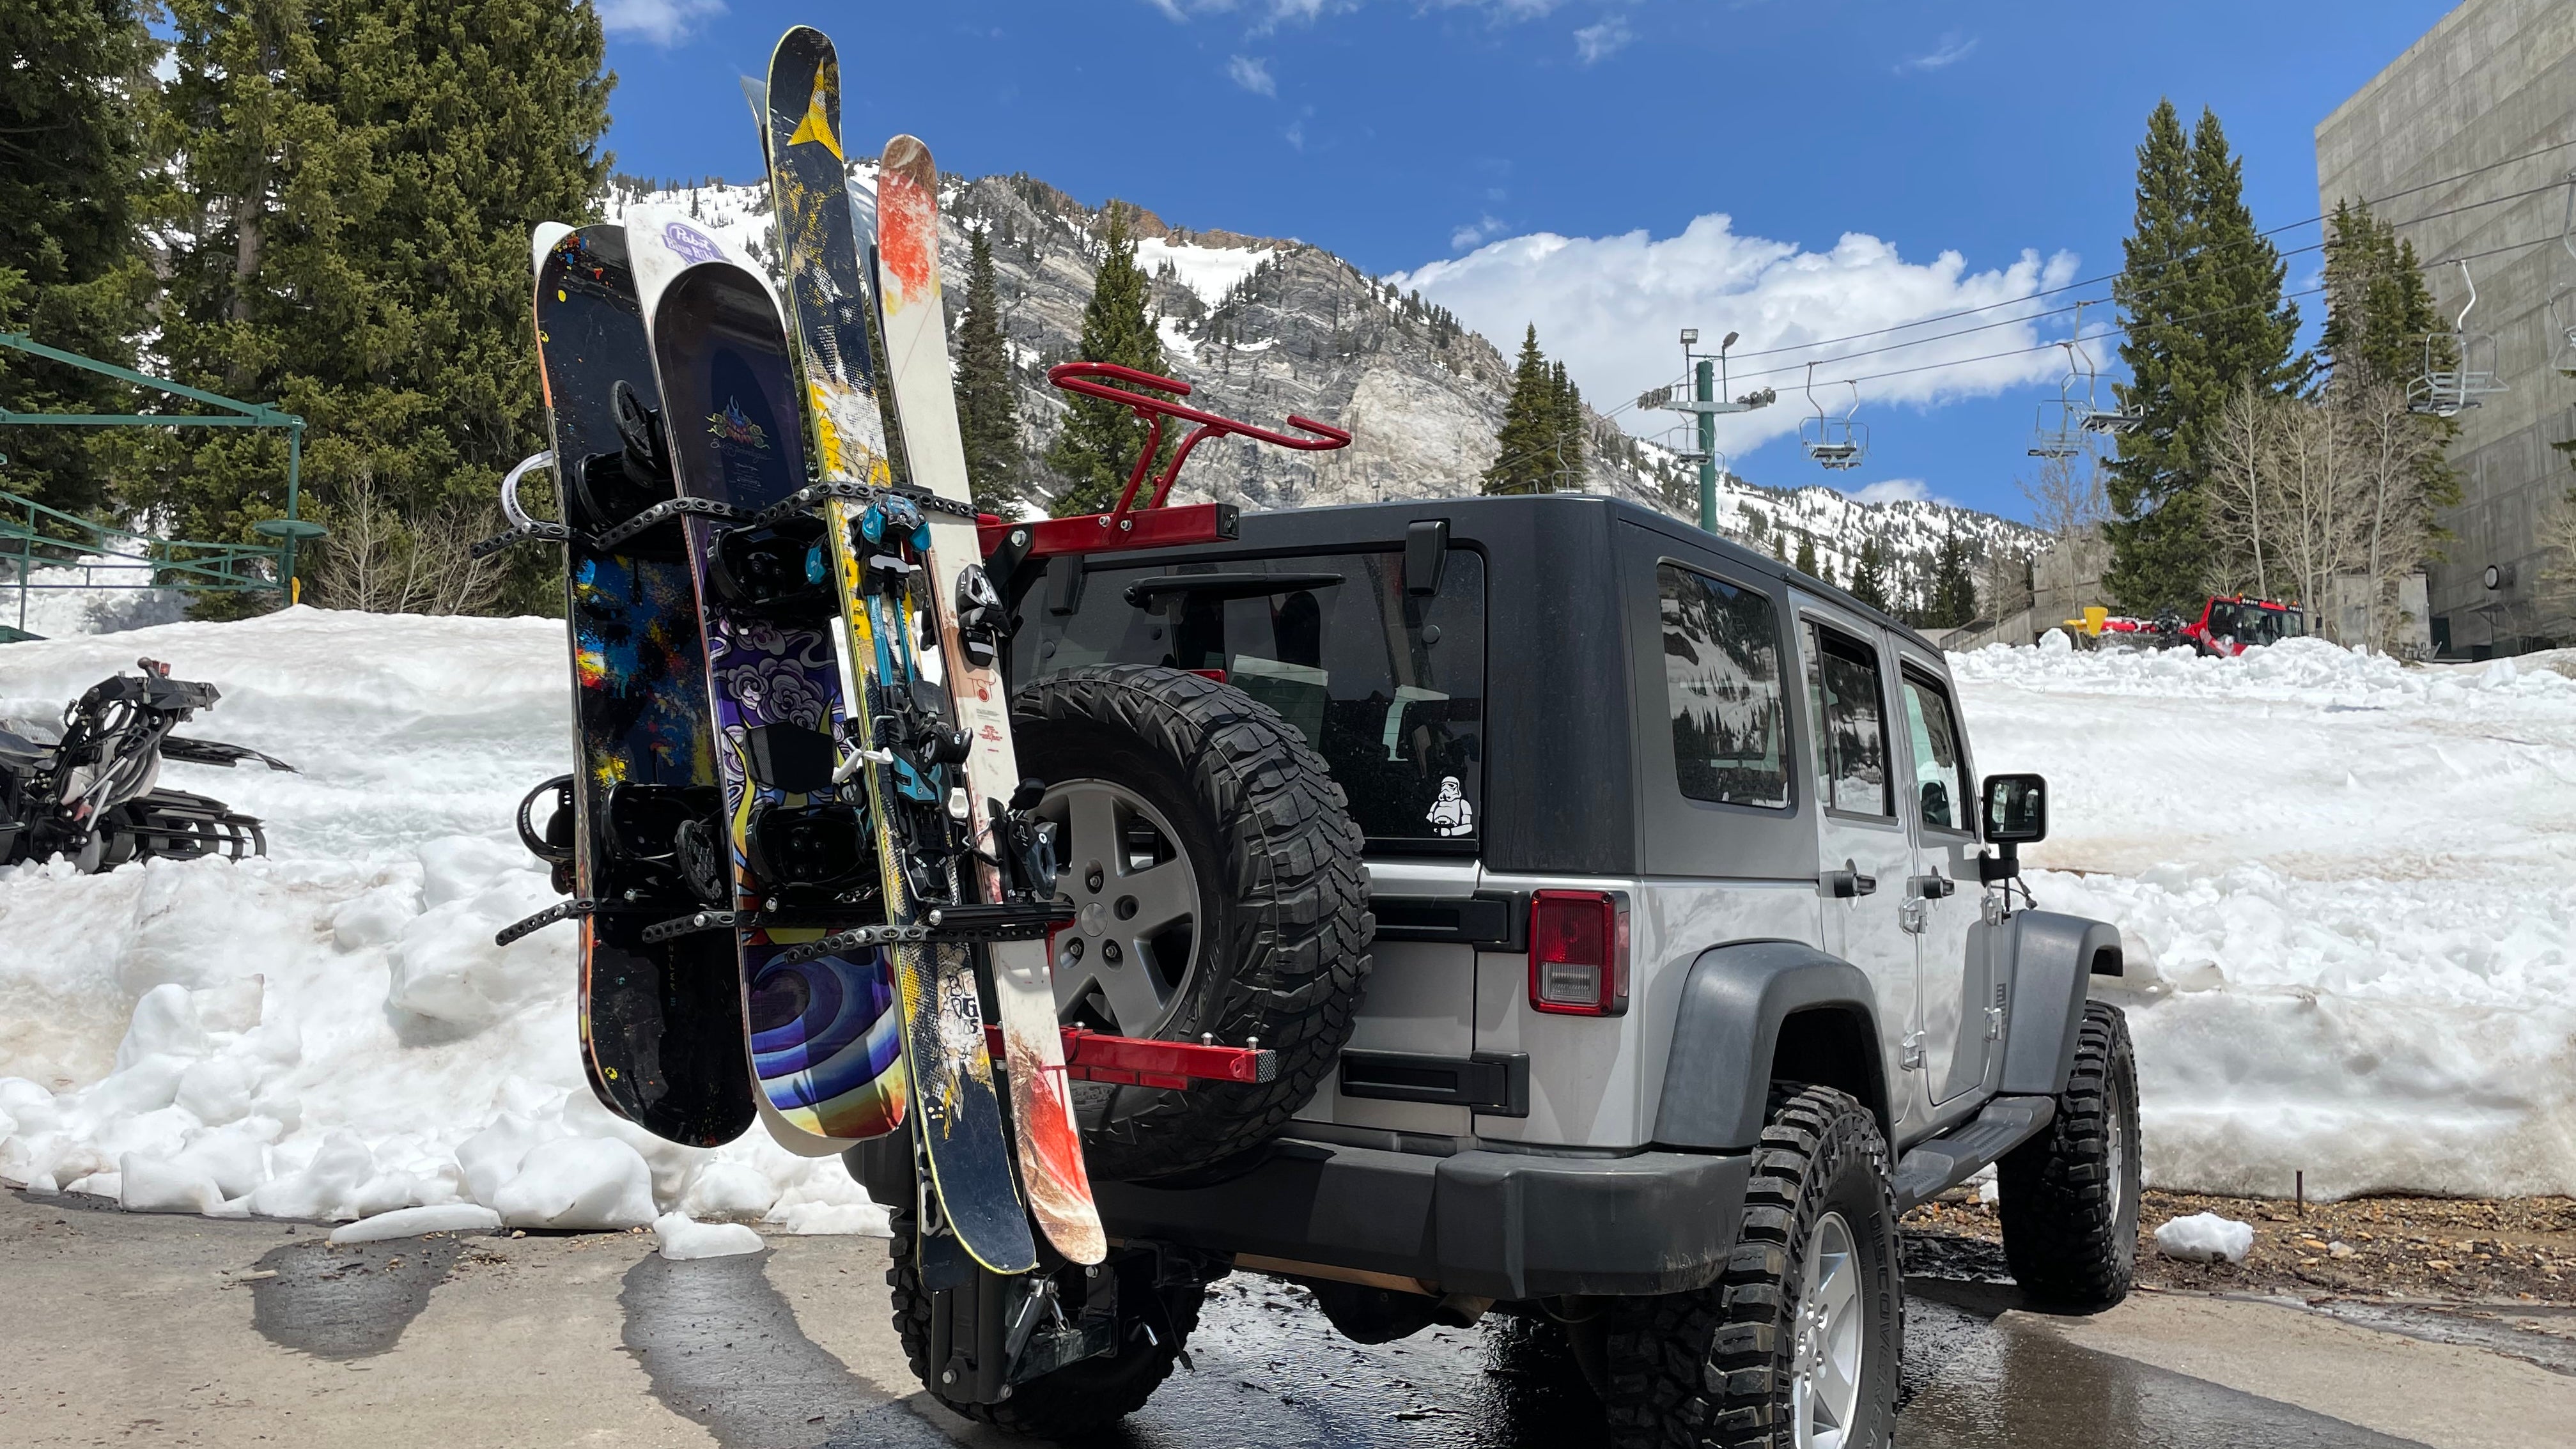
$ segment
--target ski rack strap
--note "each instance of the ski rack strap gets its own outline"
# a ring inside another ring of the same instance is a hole
[[[927,910],[922,925],[874,925],[846,930],[790,948],[777,959],[790,964],[869,947],[907,942],[944,943],[979,943],[1041,939],[1075,919],[1075,910],[1068,902],[1052,901],[1036,905],[942,905]]]
[[[1269,1049],[1132,1038],[1095,1032],[1066,1025],[1061,1030],[1067,1080],[1170,1089],[1184,1089],[1193,1081],[1250,1084],[1266,1083],[1277,1079],[1277,1053]],[[989,1051],[998,1060],[1006,1060],[999,1026],[986,1025]]]
[[[716,500],[694,497],[676,497],[655,504],[631,518],[591,537],[588,544],[595,550],[603,552],[658,525],[683,515],[698,515],[734,523],[750,523],[755,515],[748,511]]]
[[[906,499],[925,511],[950,515],[973,521],[981,518],[973,506],[907,487],[887,487],[844,480],[832,480],[809,485],[759,513],[751,522],[754,527],[770,527],[785,519],[809,513],[825,500],[838,499],[869,505],[891,496]]]
[[[530,471],[553,468],[555,459],[552,450],[546,450],[530,456],[514,466],[501,482],[499,493],[502,510],[511,527],[502,533],[474,544],[469,551],[471,557],[480,559],[522,542],[567,542],[572,536],[566,524],[535,519],[528,515],[518,501],[517,491],[521,479]]]
[[[501,930],[494,937],[496,945],[505,946],[551,924],[564,920],[607,913],[640,909],[630,903],[590,898],[577,898],[560,902]]]

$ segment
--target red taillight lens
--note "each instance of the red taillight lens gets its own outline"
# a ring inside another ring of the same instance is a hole
[[[1620,899],[1605,892],[1544,890],[1534,893],[1531,907],[1528,994],[1531,1007],[1544,1013],[1606,1016],[1624,1013],[1628,992],[1628,921]]]

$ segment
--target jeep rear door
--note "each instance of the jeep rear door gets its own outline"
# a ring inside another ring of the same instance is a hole
[[[1910,1114],[1922,1057],[1916,944],[1906,906],[1908,879],[1914,868],[1914,847],[1896,788],[1899,760],[1893,745],[1902,707],[1895,697],[1896,663],[1881,629],[1820,601],[1800,597],[1798,632],[1820,817],[1818,864],[1826,949],[1864,971],[1875,989],[1891,1114],[1902,1123]]]

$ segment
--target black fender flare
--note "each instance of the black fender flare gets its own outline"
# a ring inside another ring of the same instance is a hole
[[[2092,975],[2120,976],[2124,967],[2122,940],[2116,927],[2101,921],[2059,913],[2032,910],[2011,916],[2012,969],[2004,1059],[1998,1091],[2004,1095],[2054,1096],[2065,1090],[2078,1043]]]
[[[1869,1090],[1856,1093],[1879,1118],[1883,1134],[1892,1129],[1873,985],[1859,968],[1801,942],[1757,939],[1704,950],[1691,964],[1681,992],[1656,1120],[1655,1141],[1677,1147],[1740,1152],[1756,1145],[1766,1117],[1776,1049],[1784,1022],[1800,1012],[1818,1011],[1842,1017],[1852,1025],[1859,1047],[1854,1077]]]

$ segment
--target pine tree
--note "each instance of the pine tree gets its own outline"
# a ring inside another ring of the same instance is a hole
[[[177,77],[164,89],[170,151],[186,160],[179,190],[194,220],[172,252],[163,344],[178,377],[248,399],[272,399],[305,418],[308,501],[327,520],[365,508],[391,512],[401,549],[441,551],[489,526],[499,473],[543,444],[529,313],[529,233],[536,222],[591,217],[607,168],[598,144],[608,124],[601,24],[590,5],[544,0],[169,0]],[[159,492],[194,537],[231,538],[283,510],[283,445],[243,429],[189,439]],[[560,607],[551,561],[524,550],[502,607]]]
[[[1169,374],[1159,335],[1148,310],[1149,278],[1136,264],[1136,244],[1124,202],[1112,201],[1108,207],[1104,254],[1084,316],[1079,352],[1083,360],[1114,363],[1159,375]],[[1072,396],[1062,432],[1046,454],[1046,462],[1065,485],[1052,504],[1057,517],[1106,511],[1122,493],[1149,431],[1126,407],[1105,400]],[[1155,464],[1163,464],[1176,440],[1167,438]]]
[[[2125,268],[2113,287],[2126,324],[2121,353],[2134,381],[2115,386],[2125,406],[2142,414],[2141,425],[2121,435],[2108,489],[2117,516],[2107,526],[2113,553],[2105,584],[2125,603],[2140,612],[2196,606],[2210,549],[2204,522],[2203,457],[2217,418],[2231,393],[2247,380],[2277,396],[2300,385],[2308,365],[2291,354],[2299,314],[2281,295],[2284,267],[2274,246],[2258,234],[2242,199],[2242,173],[2215,115],[2206,109],[2188,141],[2170,99],[2154,110],[2140,148],[2133,234],[2124,244]]]
[[[1934,628],[1952,628],[1971,623],[1976,618],[1976,600],[1973,580],[1964,543],[1955,533],[1943,539],[1936,554],[1930,594],[1923,612],[1925,625]]]
[[[1793,567],[1800,573],[1812,577],[1821,577],[1818,572],[1817,557],[1812,538],[1802,534],[1800,538]]]
[[[1863,542],[1848,592],[1860,601],[1885,612],[1889,607],[1883,576],[1883,557],[1877,540],[1871,539]]]
[[[1562,491],[1580,491],[1585,475],[1585,425],[1581,395],[1561,361],[1551,364],[1550,388],[1557,422],[1557,439],[1550,467],[1552,489]]]
[[[965,456],[976,505],[982,510],[1015,518],[1018,499],[1017,483],[1021,456],[1015,390],[1001,318],[997,281],[990,244],[984,227],[970,231],[970,259],[966,309],[958,326],[958,364],[955,392]]]
[[[1563,441],[1562,400],[1556,386],[1556,376],[1539,347],[1534,325],[1528,326],[1515,369],[1513,386],[1506,403],[1503,422],[1497,434],[1497,460],[1482,474],[1482,491],[1488,495],[1549,492],[1557,472],[1557,456]]]
[[[139,230],[146,186],[144,156],[151,66],[159,51],[134,0],[14,0],[0,15],[0,47],[15,63],[0,69],[0,330],[24,333],[47,345],[130,367],[153,283]],[[87,428],[7,429],[5,486],[67,511],[90,512],[108,501],[111,459],[133,451],[136,435]],[[0,351],[0,409],[18,412],[134,412],[138,400],[129,388],[103,376],[13,351]]]
[[[2439,313],[2411,242],[2398,238],[2392,225],[2375,217],[2366,203],[2339,202],[2329,224],[2324,271],[2327,313],[2320,340],[2321,363],[2329,370],[2327,401],[2363,405],[2374,389],[2401,389],[2427,368],[2456,368],[2460,361],[2444,336],[2450,321]],[[2415,474],[2421,506],[2428,510],[2456,504],[2460,497],[2458,475],[2439,446],[2428,448]],[[2457,420],[2416,414],[2409,425],[2445,446],[2461,431]],[[2435,540],[2449,536],[2436,529]]]

